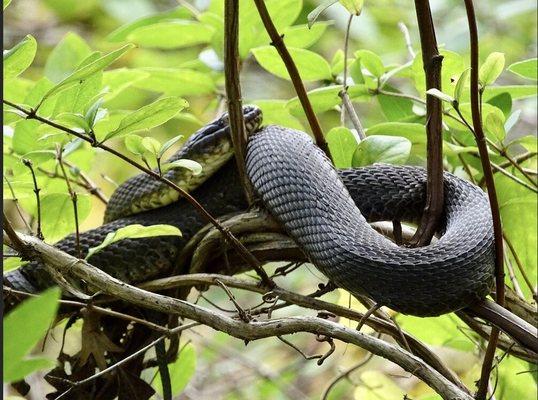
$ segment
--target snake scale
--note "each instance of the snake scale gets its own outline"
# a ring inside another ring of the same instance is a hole
[[[426,194],[426,172],[423,168],[377,164],[359,169],[336,170],[305,133],[277,126],[259,128],[261,113],[256,107],[244,107],[246,126],[250,134],[247,149],[247,173],[261,202],[297,243],[314,265],[336,285],[356,294],[366,294],[377,303],[406,314],[421,316],[433,316],[461,309],[485,297],[490,291],[493,283],[494,261],[493,230],[488,200],[483,191],[472,184],[449,173],[444,174],[444,196],[445,206],[438,240],[428,246],[417,248],[398,246],[374,230],[368,222],[383,220],[418,221],[423,210]],[[92,256],[89,261],[106,272],[129,283],[135,283],[170,273],[178,254],[185,244],[205,223],[192,206],[147,175],[139,175],[129,180],[117,189],[107,208],[104,225],[80,235],[83,253],[102,242],[106,234],[126,225],[136,223],[147,225],[163,223],[179,227],[183,234],[182,238],[165,236],[140,239],[127,239],[113,244]],[[195,133],[172,159],[191,158],[203,163],[205,170],[201,177],[188,177],[185,172],[169,171],[169,176],[191,191],[196,184],[193,195],[215,217],[247,209],[233,159],[227,116],[223,116]],[[5,275],[3,280],[14,288],[34,292],[54,284],[43,265],[38,262],[33,262]],[[75,250],[73,235],[56,243],[59,248],[72,254]],[[208,168],[209,156],[215,150],[225,154]]]

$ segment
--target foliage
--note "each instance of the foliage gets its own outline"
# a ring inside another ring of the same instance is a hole
[[[186,168],[198,175],[202,167],[190,159],[161,164],[161,158],[177,149],[182,139],[216,116],[224,85],[223,62],[223,2],[214,0],[200,11],[181,2],[137,0],[127,7],[122,1],[34,0],[30,16],[23,2],[4,1],[7,49],[4,53],[4,98],[42,117],[159,168],[163,173],[170,168]],[[420,49],[414,13],[407,1],[354,1],[265,0],[266,5],[307,86],[309,98],[322,124],[337,168],[357,167],[380,162],[426,166],[425,103],[428,94],[444,100],[444,167],[450,172],[480,184],[483,177],[475,141],[464,121],[470,121],[467,40],[465,24],[455,21],[464,18],[462,2],[439,1],[438,33],[443,59],[442,91],[426,91],[421,55],[409,55],[397,23],[404,20],[411,32],[411,46]],[[531,302],[537,277],[536,116],[536,58],[527,50],[535,45],[535,27],[526,16],[537,13],[535,3],[524,1],[492,1],[489,10],[481,9],[481,60],[480,77],[484,123],[492,161],[498,168],[495,176],[505,234],[515,250],[506,254],[522,295]],[[31,119],[12,107],[4,105],[4,198],[8,200],[7,214],[22,225],[13,203],[22,209],[35,232],[39,220],[35,191],[39,189],[41,229],[47,242],[54,242],[75,230],[75,223],[83,230],[100,225],[104,204],[93,194],[98,186],[109,196],[118,183],[139,171],[63,131]],[[298,98],[291,89],[288,72],[265,31],[252,0],[240,0],[239,46],[244,102],[256,103],[264,112],[264,121],[306,131],[310,130]],[[307,380],[311,387],[300,388],[307,396],[317,396],[329,378],[336,374],[338,364],[353,364],[359,351],[340,352],[326,369],[296,363],[297,353],[289,353],[279,344],[253,344],[232,354],[235,361],[258,365],[256,385],[231,389],[227,398],[290,398],[287,389]],[[16,381],[38,370],[54,367],[50,358],[25,358],[54,320],[59,292],[53,289],[38,298],[28,300],[4,319],[5,382]],[[401,327],[439,350],[439,354],[471,385],[479,376],[476,335],[463,330],[453,315],[424,319],[398,315]],[[196,372],[196,364],[209,371],[205,376],[224,384],[232,372],[226,370],[228,354],[207,350],[233,348],[238,343],[220,333],[211,336],[212,346],[186,345],[170,369],[174,379],[173,394],[182,392]],[[368,365],[355,375],[361,379],[341,382],[332,394],[345,392],[349,399],[355,385],[354,398],[396,398],[407,393],[418,399],[430,399],[433,391],[420,385],[400,385],[386,365]],[[534,399],[536,393],[528,365],[510,356],[500,361],[498,398]],[[342,100],[339,95],[344,83],[368,136],[361,142],[352,124],[340,120]],[[113,234],[93,252],[121,238],[181,234],[167,226],[143,228],[131,226]],[[314,273],[302,271],[285,281],[299,290],[317,283]],[[348,53],[344,54],[344,29],[350,12],[356,15]],[[70,182],[77,193],[75,214],[66,181]],[[515,166],[508,161],[526,154],[529,158]],[[281,371],[275,378],[263,374],[264,368]],[[39,23],[51,30],[50,37],[34,26]],[[213,300],[222,303],[227,300],[222,294],[211,294]],[[160,377],[149,383],[159,391]],[[221,380],[218,375],[217,362],[225,372]],[[505,283],[514,289],[508,270]],[[19,259],[3,264],[12,269]],[[457,363],[457,354],[469,362]],[[66,168],[66,176],[62,175],[61,160]],[[31,160],[33,171],[23,161]]]

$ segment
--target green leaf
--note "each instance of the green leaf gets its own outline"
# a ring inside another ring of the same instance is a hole
[[[396,121],[404,119],[412,115],[414,115],[413,110],[413,102],[409,99],[401,97],[394,96],[382,94],[376,96],[382,110],[388,121]]]
[[[334,164],[336,168],[350,168],[352,165],[352,161],[353,155],[358,145],[359,141],[353,133],[348,128],[342,127],[337,127],[330,130],[326,135],[326,137]]]
[[[144,226],[139,224],[131,224],[123,227],[113,232],[109,232],[101,244],[95,247],[90,248],[86,257],[86,261],[94,254],[100,251],[111,244],[124,239],[129,239],[162,236],[181,236],[181,232],[178,228],[171,225],[160,224],[148,226]]]
[[[3,0],[3,10],[4,10],[8,7],[11,2],[11,0]]]
[[[534,80],[538,80],[538,59],[536,58],[526,60],[522,61],[511,64],[507,69],[509,71],[524,78]]]
[[[183,135],[178,135],[165,142],[162,146],[158,154],[157,153],[157,158],[162,158],[162,157],[167,150],[184,137]]]
[[[93,62],[77,70],[65,78],[45,94],[42,100],[42,102],[47,98],[64,90],[70,87],[78,82],[99,71],[101,71],[119,58],[125,53],[135,46],[131,44],[128,44],[119,49],[109,53],[99,58]]]
[[[331,70],[327,61],[318,54],[308,50],[290,47],[288,49],[300,73],[302,81],[314,81],[318,80],[331,79]],[[272,74],[285,79],[290,79],[286,68],[276,49],[272,46],[265,46],[251,49],[258,63],[266,70]]]
[[[505,92],[498,95],[487,100],[487,103],[492,105],[498,108],[502,111],[505,116],[507,116],[510,114],[512,107],[512,98],[509,93]]]
[[[325,0],[320,4],[313,10],[307,15],[308,25],[308,27],[312,27],[312,26],[323,12],[328,8],[334,4],[338,2],[338,0]]]
[[[383,63],[380,57],[376,54],[369,50],[360,50],[355,53],[355,56],[360,59],[361,65],[367,69],[374,77],[379,78],[384,74],[385,70]]]
[[[109,92],[104,96],[105,101],[110,101],[126,89],[131,86],[149,77],[149,73],[142,70],[138,70],[123,68],[103,72],[103,85]]]
[[[146,152],[146,148],[143,146],[142,142],[143,138],[137,135],[127,134],[124,139],[125,147],[126,145],[127,150],[136,155],[140,155],[141,156]]]
[[[48,161],[53,160],[56,158],[56,151],[50,150],[36,150],[27,153],[22,156],[21,159],[26,160],[31,160],[34,165],[38,166],[43,163]]]
[[[279,125],[299,130],[304,130],[304,128],[300,121],[294,116],[291,113],[287,106],[289,102],[285,100],[256,100],[252,102],[261,109],[263,114],[263,120],[265,125]]]
[[[406,162],[409,157],[411,150],[411,142],[407,139],[403,137],[389,136],[380,136],[374,135],[368,137],[359,143],[359,144],[353,155],[352,162],[353,167],[359,167],[377,163],[381,163],[402,164]]]
[[[166,95],[177,96],[202,95],[212,93],[216,91],[216,86],[210,74],[190,69],[182,68],[144,68],[139,70],[149,75],[143,79],[136,82],[135,87],[156,92],[165,93]]]
[[[158,100],[137,110],[122,119],[117,129],[107,134],[103,140],[104,141],[133,132],[153,128],[162,124],[169,120],[183,109],[189,105],[184,99],[176,97],[166,97]]]
[[[193,175],[199,175],[202,171],[202,165],[197,162],[193,160],[185,159],[180,159],[169,163],[164,164],[160,167],[163,173],[172,169],[180,168],[184,168],[190,170]]]
[[[131,32],[127,37],[128,40],[142,47],[150,48],[169,49],[174,49],[207,43],[211,40],[214,30],[213,28],[207,25],[196,22],[185,20],[175,20],[167,22],[160,22],[138,28]]]
[[[20,257],[10,257],[8,258],[4,258],[3,263],[3,271],[4,273],[18,268],[28,263],[27,261],[23,261]],[[5,194],[3,198],[6,198]]]
[[[414,145],[421,145],[426,143],[426,131],[424,125],[417,123],[395,122],[385,122],[373,126],[367,129],[367,133],[369,136],[376,135],[397,136],[401,136],[409,140]]]
[[[494,135],[498,142],[502,142],[506,136],[506,133],[504,127],[504,119],[500,117],[497,113],[492,112],[487,115],[485,119],[485,129],[490,133]]]
[[[310,28],[306,25],[300,25],[292,26],[287,28],[283,31],[284,39],[286,46],[290,47],[301,48],[307,48],[311,46],[319,40],[322,36],[331,22],[320,22]]]
[[[499,207],[503,224],[503,231],[514,247],[520,261],[530,282],[537,282],[538,253],[536,251],[538,244],[538,232],[535,228],[538,223],[538,196],[534,193],[506,176],[501,174],[495,174],[495,185],[497,192],[499,203]],[[528,300],[532,300],[532,294],[528,287],[522,282],[525,282],[518,268],[514,268],[517,280],[521,283],[520,285],[523,292]],[[519,178],[525,180],[522,174],[514,168],[509,167],[508,171]],[[537,168],[535,159],[526,162],[521,165],[524,167]],[[514,259],[511,253],[506,252],[514,266],[515,264]],[[508,275],[506,276],[507,284],[511,285]],[[536,138],[533,143],[536,145]]]
[[[20,380],[36,370],[54,367],[55,361],[41,358],[25,359],[27,355],[43,337],[53,322],[57,310],[60,291],[57,287],[45,291],[41,296],[25,300],[5,317],[3,325],[4,332],[3,353],[3,363],[4,367],[3,380],[6,383]]]
[[[57,116],[54,120],[59,123],[63,125],[67,126],[71,128],[78,128],[85,132],[88,132],[92,129],[82,114],[62,113]]]
[[[339,0],[340,4],[344,6],[349,12],[349,13],[353,14],[357,16],[361,14],[363,6],[364,0]]]
[[[466,85],[469,75],[470,71],[469,67],[462,72],[457,81],[454,90],[454,98],[458,103],[460,102],[462,93]]]
[[[438,346],[449,347],[465,351],[472,351],[475,345],[462,333],[458,327],[458,320],[452,315],[444,315],[432,318],[422,318],[405,315],[398,315],[397,320],[404,330],[408,332],[418,339],[425,342],[430,345]]]
[[[140,18],[121,26],[109,34],[106,38],[109,42],[117,42],[126,41],[129,34],[139,28],[157,23],[168,19],[181,18],[189,18],[189,12],[183,7],[178,7],[173,10]]]
[[[161,143],[156,139],[152,137],[144,137],[141,143],[144,148],[149,152],[156,156],[159,152],[161,148]]]
[[[467,67],[466,63],[463,57],[458,53],[443,49],[439,53],[443,56],[442,65],[442,72],[441,87],[446,91],[455,84],[453,84]],[[414,59],[410,70],[417,92],[421,94],[427,92],[426,83],[421,53],[419,52]]]
[[[12,48],[3,52],[3,76],[4,80],[10,79],[18,76],[32,64],[37,50],[37,43],[34,37],[28,34],[26,37]]]
[[[188,343],[181,350],[176,361],[168,365],[172,389],[172,396],[177,396],[182,392],[193,376],[196,370],[196,356],[195,349],[192,343]],[[162,397],[162,383],[160,375],[158,373],[153,382],[153,386]]]
[[[61,238],[75,230],[75,221],[73,204],[69,193],[50,193],[41,197],[42,231],[47,241],[53,242]],[[91,209],[91,202],[89,196],[78,193],[77,198],[78,221],[79,225],[84,221],[89,214]]]
[[[527,151],[532,152],[537,152],[538,150],[537,137],[534,135],[527,135],[516,139],[512,141],[509,145],[518,144],[524,147]]]
[[[333,76],[336,76],[344,71],[344,54],[343,50],[339,49],[335,52],[330,64],[331,68],[331,72]]]
[[[453,97],[435,88],[433,88],[426,91],[426,94],[430,95],[450,104],[453,104],[455,100]]]
[[[505,86],[487,86],[484,92],[483,97],[483,101],[488,101],[492,98],[502,93],[508,93],[512,98],[512,100],[516,100],[533,97],[536,97],[537,93],[537,85],[509,85]]]
[[[487,58],[480,68],[479,73],[479,79],[483,87],[490,85],[495,82],[498,77],[502,72],[505,64],[505,60],[504,53],[496,52],[492,52]]]
[[[54,83],[58,83],[74,72],[79,64],[91,54],[92,52],[87,43],[79,36],[76,33],[68,32],[53,49],[47,58],[44,69],[44,74],[48,79]]]

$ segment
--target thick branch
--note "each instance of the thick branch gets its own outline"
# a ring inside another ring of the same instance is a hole
[[[231,134],[239,176],[243,186],[248,203],[251,204],[253,200],[253,188],[247,176],[245,164],[246,146],[247,139],[245,126],[242,109],[241,87],[239,78],[240,72],[239,64],[240,60],[238,47],[239,25],[239,0],[225,0],[224,9],[224,61],[225,83],[228,106],[228,111]]]
[[[25,248],[31,249],[39,254],[42,260],[57,269],[60,273],[72,275],[84,280],[89,284],[107,294],[139,306],[170,314],[182,316],[244,340],[253,340],[302,332],[306,332],[326,336],[356,345],[393,362],[422,380],[431,387],[445,399],[471,400],[471,397],[419,358],[402,349],[376,338],[369,336],[327,320],[315,317],[290,317],[258,322],[247,323],[227,317],[208,309],[177,299],[148,292],[124,283],[100,270],[83,260],[78,259],[28,235],[18,234]]]
[[[423,246],[429,244],[436,231],[443,208],[443,182],[442,135],[442,101],[434,96],[427,96],[426,102],[427,118],[426,126],[427,136],[427,191],[425,208],[419,225],[411,244],[417,246]],[[422,57],[426,80],[426,90],[433,88],[441,90],[441,77],[442,57],[438,51],[434,27],[429,2],[425,0],[415,0],[415,5],[422,49]]]

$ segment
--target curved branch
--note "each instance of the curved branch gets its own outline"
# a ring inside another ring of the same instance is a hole
[[[264,321],[246,323],[223,315],[208,309],[177,299],[152,293],[127,284],[107,274],[83,260],[78,259],[51,246],[34,237],[22,234],[17,234],[25,249],[30,249],[39,255],[44,262],[57,269],[60,273],[72,275],[85,280],[90,285],[107,294],[139,306],[170,314],[178,315],[206,325],[230,335],[247,341],[302,332],[306,332],[326,336],[356,345],[397,364],[405,370],[421,379],[445,399],[456,400],[472,400],[471,396],[463,391],[422,360],[406,351],[384,341],[319,317],[290,317]],[[4,240],[11,244],[10,238],[5,236]]]

